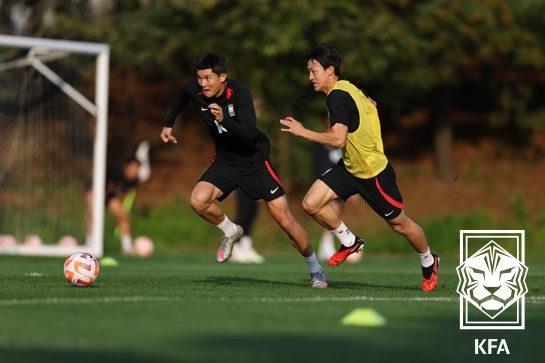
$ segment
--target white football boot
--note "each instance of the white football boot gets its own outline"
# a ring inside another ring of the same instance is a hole
[[[224,236],[218,249],[216,256],[216,260],[218,263],[222,263],[228,260],[231,256],[233,250],[234,244],[238,242],[242,236],[243,236],[244,232],[241,226],[237,225],[237,230],[234,235],[230,237]]]
[[[264,257],[258,254],[252,246],[252,240],[250,236],[244,235],[238,243],[234,245],[232,255],[230,260],[233,262],[244,263],[254,263],[259,264],[264,262]]]

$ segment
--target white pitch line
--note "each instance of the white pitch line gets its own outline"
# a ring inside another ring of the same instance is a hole
[[[460,299],[453,297],[384,297],[362,296],[346,296],[342,297],[313,297],[291,298],[256,298],[251,300],[253,301],[271,303],[281,303],[285,302],[289,303],[308,302],[340,302],[363,301],[372,301],[413,302],[458,302]]]
[[[128,297],[111,297],[89,298],[54,298],[32,299],[22,299],[0,300],[0,306],[34,305],[46,305],[69,304],[89,304],[112,303],[123,303],[146,302],[176,301],[183,299],[180,297],[163,297],[155,296],[157,297],[136,296]]]
[[[344,297],[313,297],[291,298],[255,298],[251,301],[278,303],[286,302],[287,303],[310,302],[343,302],[360,301],[383,302],[449,302],[447,303],[459,302],[459,297],[385,297],[363,296],[346,296]],[[532,304],[539,304],[545,302],[545,296],[532,296],[530,297],[526,297],[525,301]],[[227,299],[222,301],[228,301]]]
[[[32,272],[28,273],[24,273],[24,276],[35,277],[41,277],[46,275],[45,273],[39,272]]]
[[[219,300],[225,302],[251,302],[274,303],[310,303],[333,302],[351,302],[358,301],[381,302],[435,302],[458,303],[460,298],[456,297],[388,297],[358,296],[332,297],[284,297],[270,298],[266,297],[260,298],[259,297],[246,299],[229,298],[209,299],[169,296],[127,296],[123,297],[108,297],[86,298],[53,298],[31,299],[16,299],[0,300],[0,306],[21,306],[44,305],[75,304],[98,304],[121,303],[160,302],[172,302],[185,300],[214,301]],[[545,296],[531,296],[526,298],[526,302],[532,304],[540,304],[545,303]]]

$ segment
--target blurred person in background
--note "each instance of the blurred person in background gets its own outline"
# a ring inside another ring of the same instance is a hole
[[[236,215],[235,222],[243,228],[244,233],[239,242],[234,245],[230,262],[247,263],[264,263],[264,258],[253,247],[253,240],[251,236],[254,223],[259,211],[259,204],[245,193],[239,188],[236,193]],[[257,119],[261,118],[263,107],[262,99],[254,96],[254,107]]]
[[[138,147],[135,155],[125,160],[122,165],[118,165],[108,169],[106,175],[105,198],[105,203],[108,210],[116,220],[121,244],[121,252],[125,255],[134,255],[131,227],[130,213],[136,194],[138,185],[148,180],[151,174],[151,169],[149,159],[149,142],[143,141]],[[90,243],[92,239],[92,216],[93,196],[92,183],[88,182],[85,194],[85,198],[87,206],[86,225],[87,234],[86,237],[86,243]]]
[[[313,143],[312,158],[313,174],[317,180],[320,176],[328,170],[334,167],[342,157],[342,149],[318,143]],[[324,228],[321,235],[318,248],[318,258],[323,261],[327,261],[335,252],[334,236],[332,232]],[[328,204],[340,215],[343,210],[343,205],[339,200],[335,199]],[[354,263],[360,261],[363,256],[363,251],[358,252],[350,255],[346,260],[350,263]],[[325,127],[329,129],[329,120],[325,117],[324,122]]]
[[[246,263],[264,263],[264,258],[253,247],[253,240],[251,236],[254,223],[259,210],[259,206],[257,202],[249,197],[244,191],[238,189],[236,193],[236,224],[240,225],[244,231],[244,235],[241,237],[239,242],[234,245],[230,262]]]

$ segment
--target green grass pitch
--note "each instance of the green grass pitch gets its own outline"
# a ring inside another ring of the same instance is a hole
[[[16,257],[0,257],[0,362],[285,362],[461,362],[474,360],[474,338],[506,338],[511,356],[494,356],[493,361],[543,362],[545,351],[545,267],[542,262],[526,263],[530,268],[527,280],[529,290],[526,300],[526,331],[459,331],[456,261],[443,259],[440,272],[441,282],[437,292],[425,295],[419,290],[420,274],[417,258],[368,256],[360,263],[327,270],[331,287],[326,290],[311,290],[304,261],[294,256],[271,257],[262,265],[216,264],[213,255],[192,254],[188,255],[159,255],[147,260],[120,258],[118,267],[103,267],[99,278],[92,288],[71,288],[62,275],[63,259]],[[341,319],[356,308],[372,308],[386,319],[386,325],[378,327],[342,326]]]

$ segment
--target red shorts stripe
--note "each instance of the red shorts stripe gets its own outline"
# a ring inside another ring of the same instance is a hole
[[[284,187],[281,181],[272,168],[269,162],[266,159],[265,164],[265,165],[269,173],[272,177],[283,189]]]
[[[383,191],[383,190],[379,182],[377,177],[375,177],[375,184],[380,193],[385,199],[387,201],[392,205],[400,209],[404,209],[404,204],[395,200]]]

